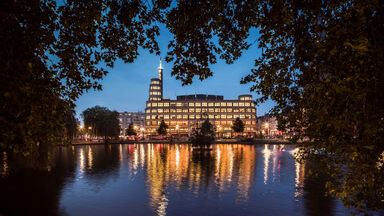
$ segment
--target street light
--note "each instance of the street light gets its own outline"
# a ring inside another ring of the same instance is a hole
[[[268,137],[269,139],[269,124],[267,121],[264,126],[267,132]]]

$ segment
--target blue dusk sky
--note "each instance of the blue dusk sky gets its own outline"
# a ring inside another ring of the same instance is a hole
[[[158,78],[159,57],[140,48],[138,58],[132,63],[125,63],[122,61],[117,61],[112,69],[108,68],[109,73],[100,81],[103,87],[103,91],[97,91],[91,90],[85,93],[77,100],[75,109],[78,115],[87,108],[97,105],[104,106],[110,109],[120,112],[136,112],[145,110],[145,103],[148,99],[150,78]],[[250,73],[256,59],[261,52],[256,43],[246,50],[240,58],[231,65],[226,64],[224,60],[218,59],[217,63],[210,66],[214,76],[202,81],[195,78],[192,84],[186,86],[182,86],[182,82],[171,76],[172,62],[168,63],[162,61],[164,82],[163,86],[164,98],[176,99],[176,95],[195,94],[208,94],[223,95],[225,99],[237,99],[238,95],[245,94],[251,94],[255,100],[259,96],[254,92],[250,92],[251,84],[244,85],[240,83],[241,78]],[[158,40],[162,59],[165,57],[168,43],[172,36],[165,28],[161,28],[161,34]],[[265,115],[275,104],[271,100],[257,106],[257,116]],[[249,38],[250,43],[256,41],[257,33]]]

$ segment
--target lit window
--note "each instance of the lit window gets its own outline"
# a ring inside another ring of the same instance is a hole
[[[192,107],[191,109],[190,107],[189,112],[195,112],[195,111]]]
[[[215,112],[220,112],[220,108],[215,108]]]
[[[152,107],[157,107],[157,103],[152,103]]]
[[[163,113],[163,109],[158,109],[158,113]]]
[[[196,112],[199,113],[201,112],[201,109],[200,108],[196,108]]]
[[[232,106],[232,102],[227,102],[227,106]]]
[[[227,108],[227,112],[232,112],[232,108]]]
[[[171,115],[171,117],[170,115],[171,119],[176,119],[176,115]]]
[[[221,106],[220,105],[220,103],[216,102],[215,105],[217,107]]]
[[[204,101],[202,104],[203,107],[206,107],[207,105],[206,101],[205,103]]]
[[[214,115],[209,115],[209,119],[214,119]]]
[[[238,104],[236,101],[234,104],[233,102],[233,106],[236,106],[237,108]]]
[[[190,120],[191,119],[195,119],[195,115],[189,115]]]
[[[183,119],[188,119],[188,115],[183,115]]]
[[[255,104],[256,103],[252,102],[250,103],[253,108],[255,105]]]
[[[156,115],[152,115],[151,117],[152,119],[156,119]]]
[[[146,115],[146,119],[150,119],[150,118],[149,114],[147,117]]]
[[[255,119],[257,117],[254,115],[252,115],[252,118]]]
[[[157,113],[157,109],[152,109],[152,113]]]
[[[172,113],[176,112],[176,110],[174,109],[170,109],[171,114]]]
[[[227,115],[228,120],[229,119],[232,119],[233,116],[231,115]]]
[[[241,107],[245,106],[244,105],[244,103],[240,102],[239,105]]]
[[[196,103],[196,107],[200,107],[201,105],[201,103]]]
[[[226,109],[225,108],[221,108],[221,112],[226,112]]]
[[[164,115],[164,119],[169,119],[169,115]]]
[[[150,113],[150,109],[148,109],[147,108],[146,113]]]
[[[248,107],[250,106],[250,103],[245,103],[245,106]]]
[[[250,108],[246,108],[246,112],[252,112],[252,109]]]
[[[226,104],[225,102],[221,102],[221,105],[222,107],[227,105]]]
[[[240,118],[243,119],[245,118],[245,115],[240,115]]]
[[[239,115],[234,115],[234,118],[239,118]]]
[[[200,119],[201,117],[201,115],[196,115],[196,119]]]
[[[188,109],[183,109],[183,113],[187,113],[188,111]]]
[[[163,103],[158,103],[158,107],[163,107]]]
[[[215,115],[215,119],[220,119],[220,115]]]
[[[251,118],[251,115],[246,115],[246,118],[249,119]]]
[[[226,115],[221,115],[221,118],[224,119],[226,118]]]
[[[182,119],[182,115],[177,115],[177,119]]]
[[[244,108],[240,108],[239,111],[241,112],[245,112],[245,109]]]
[[[151,107],[151,103],[149,103],[148,102],[147,107]]]
[[[182,109],[177,109],[177,112],[180,113],[182,112]]]
[[[164,109],[164,112],[167,113],[169,112],[169,109]]]
[[[179,101],[176,105],[177,107],[181,107],[182,105],[181,101],[180,103]]]
[[[214,103],[208,103],[209,108],[210,107],[214,106]]]
[[[194,103],[188,103],[190,104],[188,105],[193,107],[194,105]]]
[[[171,106],[175,106],[177,104],[175,102],[171,102],[170,105]]]
[[[210,112],[214,112],[214,109],[213,108],[209,108],[208,111]]]

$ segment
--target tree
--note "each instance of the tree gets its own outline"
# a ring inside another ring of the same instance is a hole
[[[66,112],[65,117],[65,124],[66,138],[70,141],[75,137],[78,131],[78,127],[77,120],[75,116],[76,113],[74,109],[70,109]]]
[[[213,125],[210,122],[208,118],[202,123],[202,124],[200,128],[196,128],[193,133],[191,137],[191,141],[193,146],[198,147],[204,147],[209,149],[210,145],[214,142],[215,138],[215,133]]]
[[[92,88],[100,90],[101,86],[99,82],[108,72],[106,68],[112,68],[116,59],[121,59],[127,63],[132,62],[139,54],[139,47],[160,54],[155,38],[159,33],[158,25],[152,25],[160,9],[149,8],[145,1],[95,1],[91,2],[77,1],[70,1],[58,2],[53,0],[39,1],[3,0],[0,4],[0,100],[1,107],[0,118],[0,150],[20,152],[25,155],[37,153],[43,148],[61,143],[64,135],[64,123],[65,113],[74,106],[74,101],[84,92]],[[155,8],[167,7],[166,1]]]
[[[130,123],[127,130],[126,131],[126,135],[129,136],[135,136],[137,133],[135,129],[134,128],[133,123]]]
[[[105,107],[95,106],[87,109],[82,112],[82,116],[84,121],[84,126],[90,129],[91,134],[95,136],[100,136],[104,137],[106,144],[110,138],[114,138],[118,137],[120,129],[119,127],[118,112],[114,111],[111,111]]]
[[[168,125],[163,121],[165,120],[162,120],[157,130],[157,133],[160,135],[165,135],[163,136],[167,135],[167,133]]]
[[[238,133],[242,133],[244,130],[244,125],[243,121],[239,118],[236,118],[233,123],[232,127],[231,127],[234,132]]]

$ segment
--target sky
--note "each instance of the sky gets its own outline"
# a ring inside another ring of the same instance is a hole
[[[115,64],[114,69],[107,68],[109,72],[100,82],[103,87],[103,91],[97,91],[91,90],[85,93],[77,100],[75,109],[78,117],[85,109],[98,105],[120,112],[136,112],[140,111],[144,112],[146,103],[149,96],[149,90],[150,78],[158,78],[158,70],[160,57],[150,53],[146,50],[140,49],[138,58],[132,63],[125,63],[119,60]],[[241,57],[232,64],[226,64],[224,60],[218,59],[217,63],[210,66],[213,73],[208,79],[201,81],[196,78],[191,85],[182,86],[182,82],[171,76],[172,62],[168,63],[162,60],[164,84],[163,82],[163,98],[176,99],[176,95],[195,94],[206,94],[223,95],[225,99],[237,99],[238,95],[245,94],[251,94],[254,100],[260,96],[254,92],[250,92],[250,88],[253,84],[240,84],[240,79],[250,73],[254,65],[254,61],[260,54],[261,52],[256,43],[245,51]],[[162,59],[164,59],[167,51],[168,42],[171,38],[171,34],[163,27],[161,27],[160,36],[158,39]],[[271,100],[257,106],[257,116],[265,115],[275,104]],[[249,39],[250,42],[257,40],[257,34],[253,34]]]

